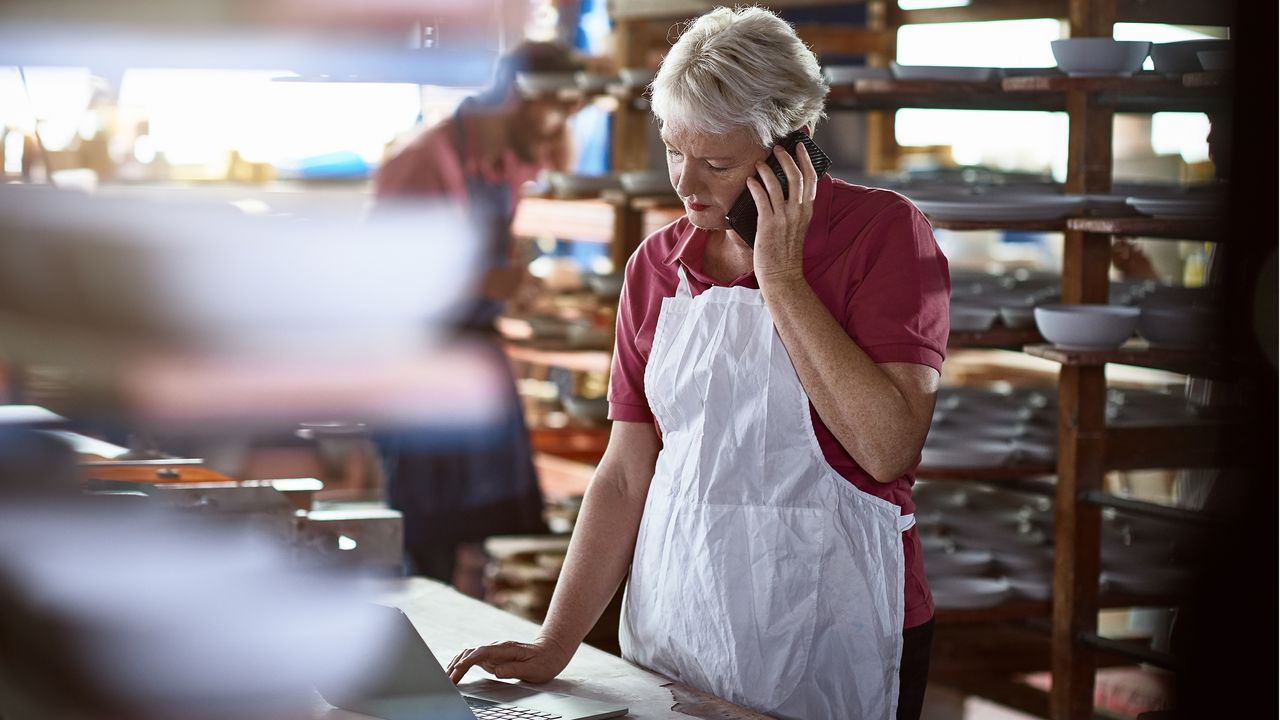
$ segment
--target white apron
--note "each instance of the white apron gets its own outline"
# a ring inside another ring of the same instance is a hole
[[[624,658],[741,705],[781,718],[888,720],[896,716],[904,614],[904,560],[901,533],[915,523],[894,504],[861,491],[828,466],[814,434],[807,397],[758,289],[713,287],[693,299],[682,267],[676,295],[663,301],[645,377],[645,392],[663,433],[663,443],[642,517],[619,632]]]

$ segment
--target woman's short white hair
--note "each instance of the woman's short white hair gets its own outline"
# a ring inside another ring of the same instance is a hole
[[[721,6],[691,22],[664,59],[651,88],[652,111],[664,126],[720,134],[746,126],[757,136],[762,147],[770,147],[775,139],[805,125],[811,127],[823,116],[828,87],[814,54],[797,36],[792,26],[770,11],[756,6],[731,10]]]

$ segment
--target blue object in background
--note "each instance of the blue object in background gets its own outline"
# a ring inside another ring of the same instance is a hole
[[[578,157],[572,171],[585,175],[603,175],[611,171],[611,114],[599,106],[587,105],[569,122]],[[604,0],[583,0],[578,7],[580,13],[574,25],[573,48],[590,56],[605,53],[611,25]],[[596,258],[609,255],[607,246],[592,242],[578,242],[568,239],[558,239],[552,256],[573,258],[581,267],[590,268]]]
[[[300,159],[280,168],[282,176],[308,180],[357,180],[370,178],[372,169],[362,156],[354,152],[345,151],[331,153]]]

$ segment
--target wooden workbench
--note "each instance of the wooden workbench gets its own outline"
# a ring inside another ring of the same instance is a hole
[[[701,718],[709,720],[755,720],[767,717],[676,682],[627,662],[618,657],[585,645],[579,649],[561,677],[539,688],[627,706],[630,718]],[[443,584],[422,578],[413,578],[395,583],[383,602],[399,607],[408,615],[444,666],[462,649],[500,640],[532,641],[538,630],[537,625],[464,595]],[[365,716],[333,708],[317,696],[317,717],[326,720],[354,720]],[[465,678],[462,689],[498,682],[476,667]]]

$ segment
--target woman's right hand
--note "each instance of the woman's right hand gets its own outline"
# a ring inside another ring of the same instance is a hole
[[[510,641],[494,643],[476,648],[468,648],[460,653],[451,661],[446,670],[452,682],[457,685],[472,667],[478,666],[500,679],[514,679],[535,683],[545,683],[556,677],[565,668],[574,653],[550,637],[541,637],[531,644]]]

